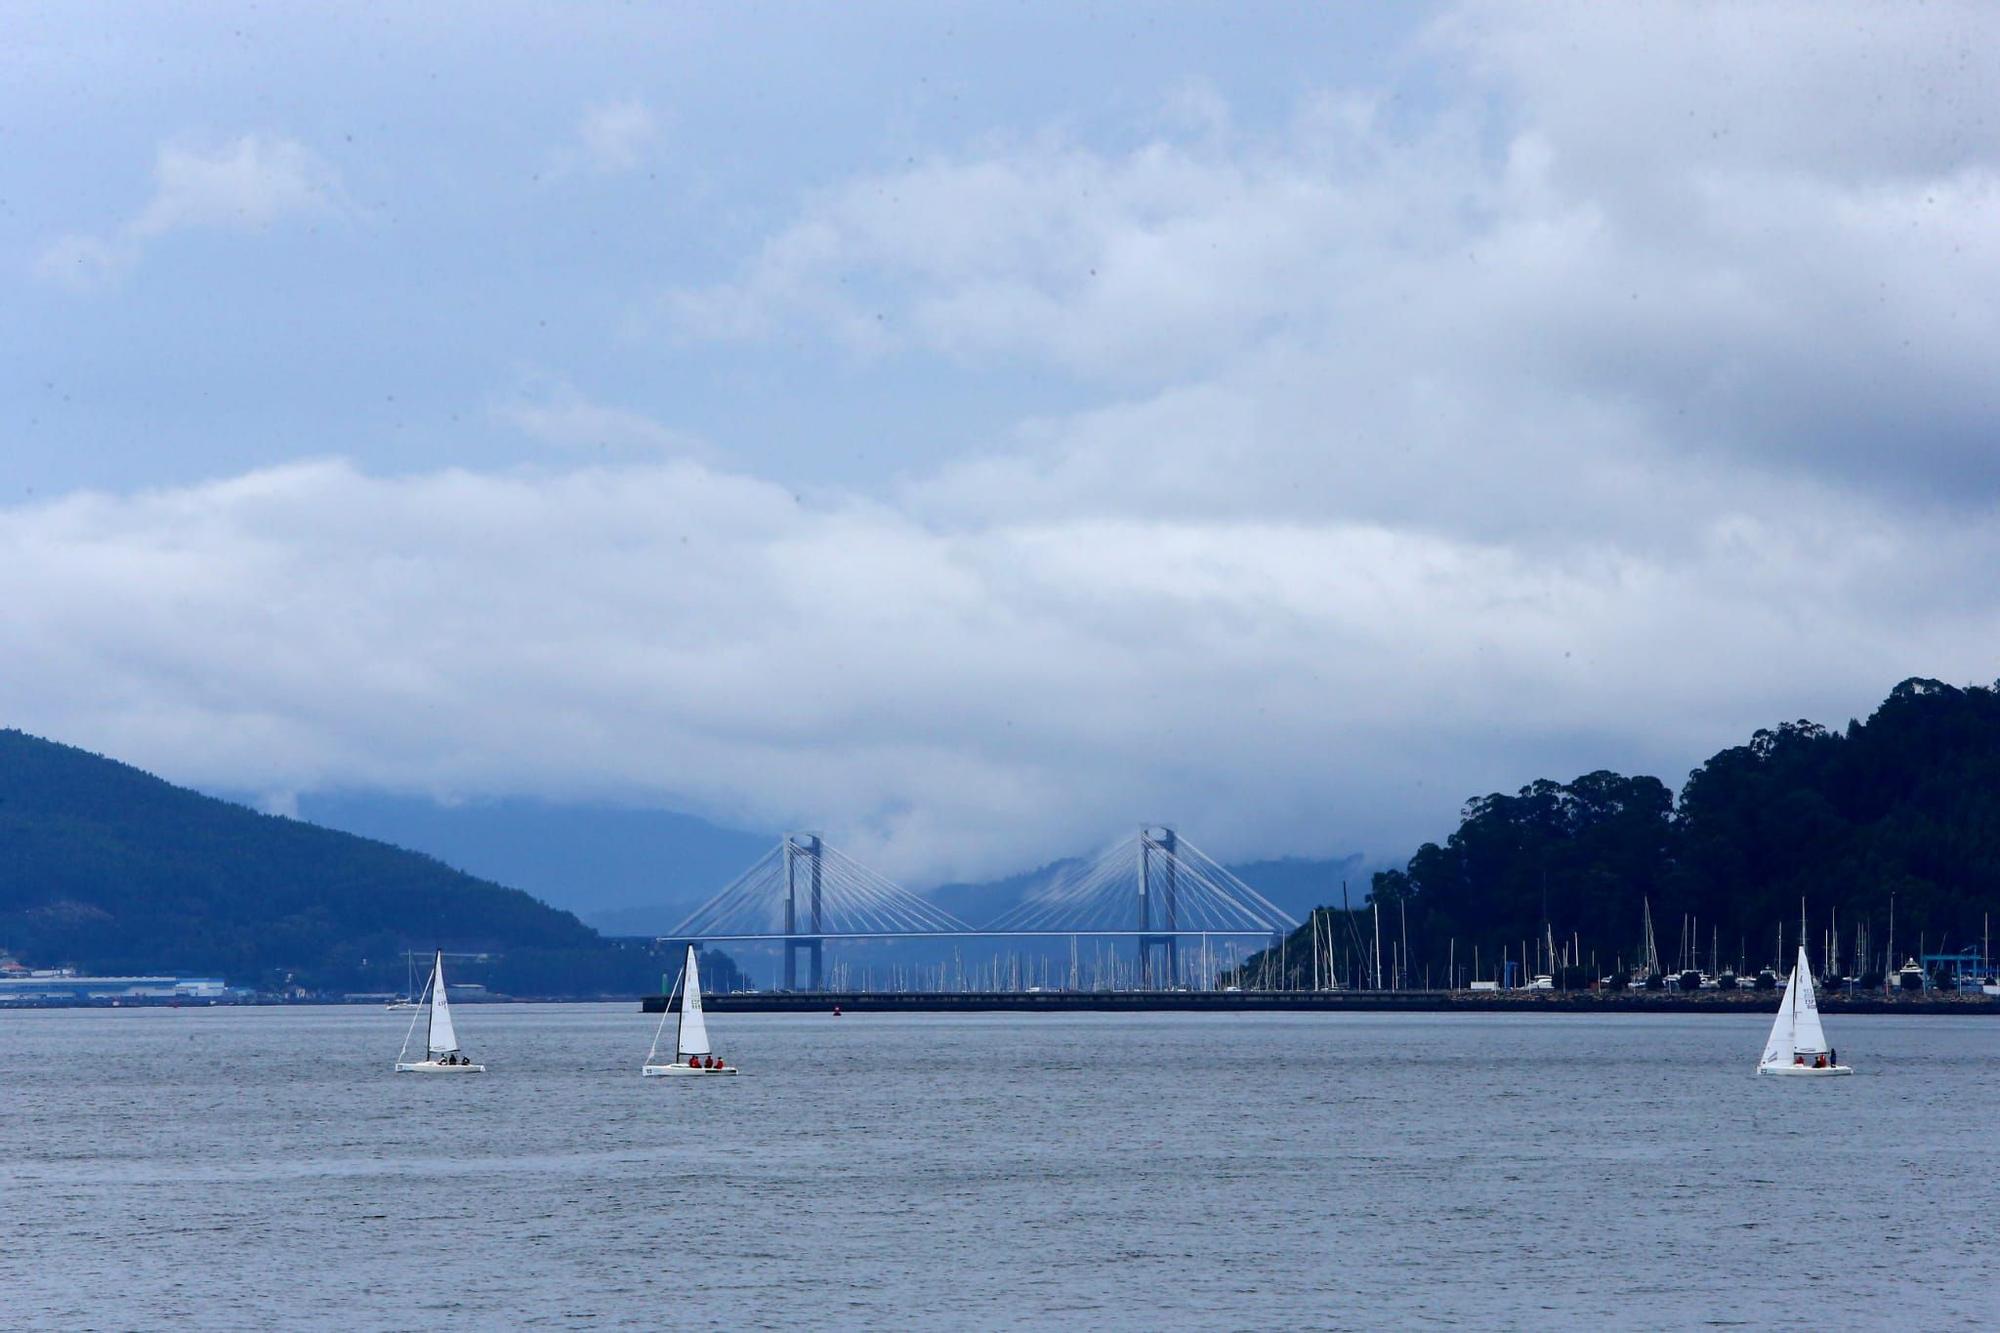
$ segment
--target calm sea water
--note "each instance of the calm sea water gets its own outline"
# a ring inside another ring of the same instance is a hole
[[[640,1080],[652,1023],[629,1006],[463,1006],[457,1026],[488,1076],[438,1079],[389,1072],[407,1018],[373,1009],[0,1012],[0,1323],[74,1328],[719,1326],[1550,1327],[1597,1319],[1625,1325],[1990,1326],[2000,1303],[2000,1021],[1948,1017],[1830,1019],[1853,1079],[1794,1081],[1752,1075],[1766,1024],[1752,1017],[1268,1016],[721,1016],[718,1046],[746,1069],[738,1080]]]

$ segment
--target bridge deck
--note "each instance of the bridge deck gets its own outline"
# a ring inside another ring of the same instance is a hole
[[[1270,937],[1278,932],[1267,928],[1208,930],[1186,929],[1149,929],[991,930],[969,928],[961,930],[907,930],[795,932],[723,933],[702,932],[686,935],[663,935],[651,937],[662,943],[758,942],[907,939],[1125,937],[1163,938],[1170,936],[1185,938]]]

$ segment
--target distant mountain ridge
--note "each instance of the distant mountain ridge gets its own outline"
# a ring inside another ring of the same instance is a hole
[[[679,904],[674,919],[716,892],[771,847],[779,836],[725,828],[694,816],[667,811],[510,798],[444,804],[421,798],[374,793],[337,792],[300,794],[299,815],[317,824],[423,851],[475,876],[523,889],[611,934],[645,934],[647,928],[621,929],[620,918],[635,911],[657,915],[660,904]]]
[[[367,793],[301,794],[298,812],[314,822],[426,852],[475,875],[526,889],[610,936],[662,936],[761,857],[782,835],[725,828],[697,817],[672,812],[511,799],[444,804],[418,798]],[[1341,881],[1349,879],[1356,902],[1365,891],[1367,873],[1382,865],[1355,854],[1339,858],[1287,858],[1241,863],[1230,868],[1276,904],[1300,918],[1314,906],[1339,901]],[[1076,858],[1066,858],[991,880],[953,882],[921,890],[941,907],[976,925],[992,920]]]

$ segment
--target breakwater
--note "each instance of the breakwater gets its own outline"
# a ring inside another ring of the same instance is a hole
[[[712,1013],[894,1013],[1004,1011],[1022,1013],[1097,1012],[1423,1012],[1562,1014],[1649,1013],[1769,1013],[1778,1001],[1776,991],[1673,993],[1402,991],[1241,991],[871,992],[764,992],[703,995],[703,1009]],[[2000,1016],[2000,999],[1970,994],[1891,997],[1874,992],[1865,995],[1821,994],[1820,1010],[1835,1014],[1959,1014]],[[679,1009],[679,997],[643,996],[642,1011],[653,1014]]]

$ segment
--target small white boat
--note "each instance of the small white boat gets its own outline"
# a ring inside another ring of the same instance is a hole
[[[389,1012],[409,1012],[422,1008],[415,995],[413,972],[413,957],[406,951],[406,985],[404,995],[387,1003],[385,1007]]]
[[[442,954],[439,950],[419,1008],[427,1002],[428,1020],[426,1027],[425,1058],[413,1061],[406,1059],[419,1020],[413,1019],[395,1067],[395,1072],[446,1073],[486,1073],[486,1065],[470,1062],[461,1052],[452,1020],[442,966]]]
[[[689,944],[680,983],[676,987],[682,994],[673,1062],[662,1064],[657,1061],[660,1042],[672,1004],[671,991],[641,1073],[644,1077],[736,1075],[739,1071],[714,1056],[707,1032],[700,991],[696,950]]]
[[[1802,1077],[1817,1077],[1853,1074],[1853,1068],[1838,1064],[1823,1032],[1806,949],[1801,946],[1758,1068],[1760,1074]]]

